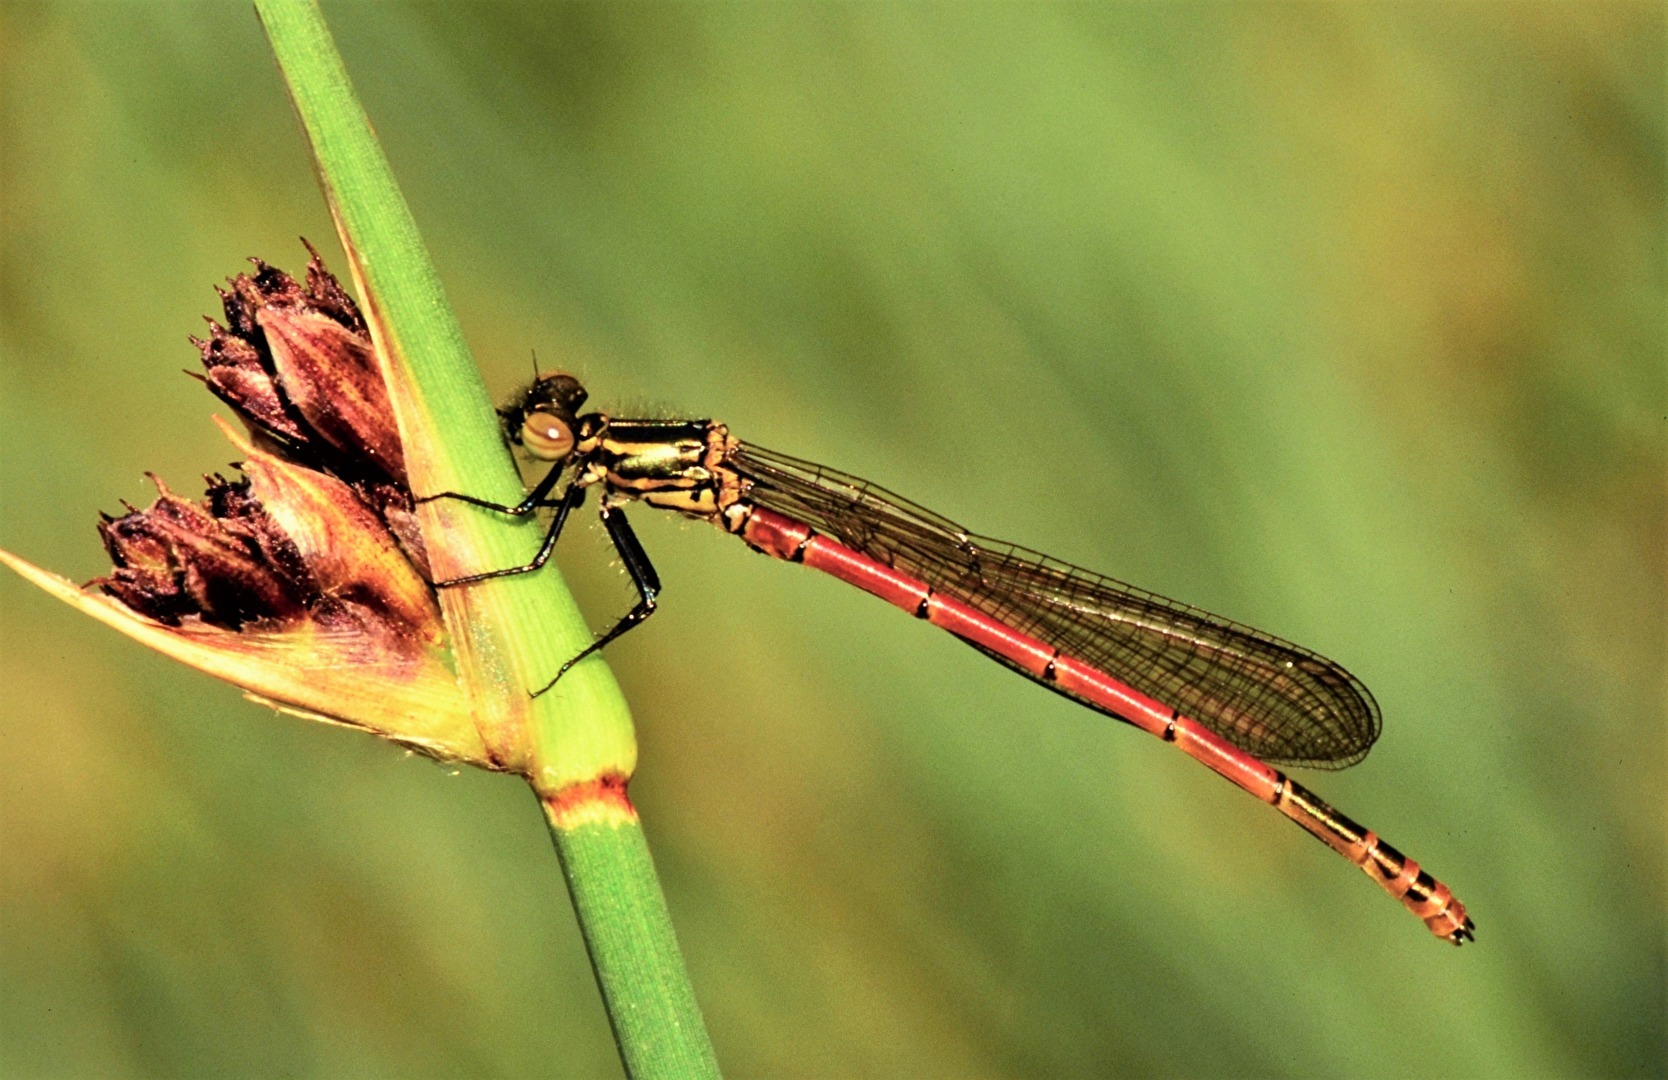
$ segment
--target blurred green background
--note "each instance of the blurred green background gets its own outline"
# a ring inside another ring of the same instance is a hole
[[[968,524],[1269,629],[1340,659],[1372,686],[1387,716],[1384,738],[1361,767],[1303,779],[1449,881],[1478,921],[1477,945],[1450,949],[1345,864],[1178,753],[1021,681],[952,640],[820,575],[763,560],[710,527],[636,516],[667,586],[662,614],[609,652],[639,721],[643,762],[634,787],[721,1060],[731,1076],[1663,1076],[1665,697],[1664,13],[1660,3],[1550,5],[327,5],[327,14],[496,394],[526,378],[530,360],[580,371],[601,407],[720,417],[746,438],[871,477]],[[280,717],[77,616],[5,574],[0,780],[0,1071],[7,1076],[616,1076],[616,1057],[540,816],[522,784],[413,759],[368,738]],[[225,409],[183,374],[214,285],[255,255],[298,270],[305,234],[343,267],[297,128],[252,12],[240,4],[6,4],[0,6],[3,545],[80,580],[102,572],[94,512],[148,499],[147,468],[187,493],[234,455],[207,420]],[[592,529],[560,559],[597,627],[628,606],[630,589]]]

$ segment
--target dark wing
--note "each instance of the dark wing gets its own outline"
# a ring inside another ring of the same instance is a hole
[[[729,456],[729,463],[751,484],[746,495],[756,504],[799,521],[864,555],[918,578],[931,587],[1096,668],[1197,721],[1236,746],[1269,762],[1339,769],[1362,760],[1380,732],[1380,712],[1367,688],[1340,666],[1304,648],[1243,625],[1007,543],[968,533],[960,526],[861,479],[742,442]]]

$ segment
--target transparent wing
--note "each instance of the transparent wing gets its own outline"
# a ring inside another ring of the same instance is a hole
[[[1238,747],[1272,763],[1341,769],[1362,759],[1378,736],[1381,716],[1369,690],[1342,667],[1302,647],[1232,621],[1005,542],[983,537],[862,479],[741,442],[728,461],[751,484],[746,495],[758,505],[797,520],[867,556],[922,580],[929,586],[1102,671],[1200,723]]]

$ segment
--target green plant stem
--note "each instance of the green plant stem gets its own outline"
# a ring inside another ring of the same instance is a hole
[[[628,1076],[637,1077],[717,1078],[719,1069],[689,982],[664,982],[658,973],[683,964],[640,823],[633,816],[626,820],[591,822],[568,828],[551,819],[550,828]]]
[[[553,565],[541,571],[443,592],[442,601],[462,683],[470,693],[476,724],[504,767],[523,772],[546,803],[607,777],[619,784],[617,797],[599,821],[572,817],[551,824],[575,908],[627,1070],[634,1077],[716,1075],[714,1060],[640,827],[622,791],[635,765],[635,744],[626,702],[600,656],[576,666],[553,691],[529,702],[526,694],[590,641],[589,631]],[[393,399],[414,491],[463,491],[505,504],[519,500],[522,488],[500,438],[489,398],[388,161],[366,117],[314,0],[256,0],[257,8],[312,149],[319,177],[347,252]],[[426,504],[424,529],[438,573],[459,550],[475,568],[526,563],[539,540],[536,525],[446,502]]]

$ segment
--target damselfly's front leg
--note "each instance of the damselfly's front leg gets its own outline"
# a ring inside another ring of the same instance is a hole
[[[536,571],[549,561],[570,512],[584,501],[585,488],[573,481],[558,500],[547,497],[564,470],[554,467],[535,486],[521,503],[511,506],[494,503],[456,492],[444,492],[418,498],[416,502],[421,503],[447,498],[518,517],[525,516],[540,508],[554,506],[556,511],[539,550],[533,559],[524,565],[457,577],[430,583],[435,588],[448,588]]]
[[[494,503],[464,493],[447,491],[414,498],[414,503],[421,504],[442,499],[451,499],[509,515],[523,517],[542,507],[557,505],[560,500],[549,499],[549,493],[559,481],[564,469],[552,466],[520,503],[512,505]]]

